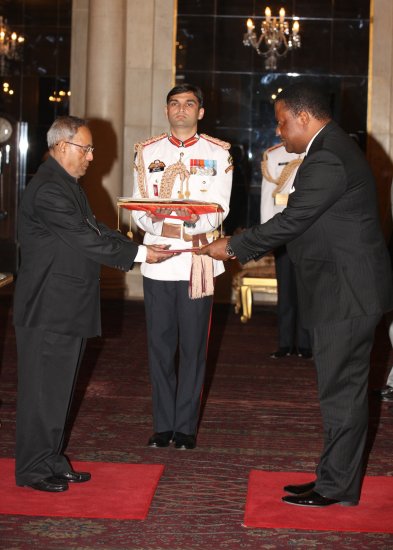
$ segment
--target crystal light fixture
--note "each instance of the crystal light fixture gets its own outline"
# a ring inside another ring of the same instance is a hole
[[[3,85],[3,92],[10,95],[14,95],[14,91],[11,87],[10,89],[10,84],[7,82],[3,82],[2,87]]]
[[[55,102],[59,103],[65,100],[66,98],[71,96],[71,91],[67,91],[61,90],[59,91],[54,91],[52,95],[49,96],[48,100],[51,102]]]
[[[0,74],[3,76],[5,73],[6,64],[7,60],[15,60],[19,58],[19,46],[25,41],[24,37],[10,30],[4,18],[0,15]]]
[[[258,39],[255,29],[255,25],[250,17],[247,21],[247,32],[244,34],[243,41],[244,46],[251,46],[256,50],[259,55],[265,57],[265,68],[268,70],[277,70],[277,59],[285,56],[289,50],[296,49],[301,47],[301,41],[299,32],[300,28],[298,18],[293,17],[293,24],[290,32],[288,20],[286,21],[284,8],[280,9],[278,18],[272,16],[270,7],[266,7],[265,12],[265,17],[261,25],[261,34]]]

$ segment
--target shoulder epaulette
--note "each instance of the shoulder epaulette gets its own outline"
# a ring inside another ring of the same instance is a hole
[[[261,169],[263,177],[270,182],[275,184],[278,187],[273,191],[272,196],[275,197],[277,193],[279,193],[288,180],[301,164],[303,159],[299,156],[299,157],[285,163],[278,177],[276,178],[271,175],[268,164],[269,160],[269,154],[283,145],[281,142],[267,149],[262,153]]]
[[[206,134],[200,134],[201,137],[215,144],[220,146],[224,149],[229,150],[231,146],[231,144],[222,140],[210,136]]]
[[[278,143],[268,148],[264,151],[263,155],[265,155],[271,152],[276,149],[277,149],[284,146],[283,145],[282,143]]]
[[[138,149],[159,141],[169,136],[168,135],[167,133],[162,133],[162,134],[148,138],[148,139],[141,142],[136,143],[134,146],[134,150],[137,151]]]

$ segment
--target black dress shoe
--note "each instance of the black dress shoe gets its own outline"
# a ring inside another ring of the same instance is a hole
[[[385,395],[381,396],[381,401],[386,402],[393,403],[393,388],[390,393],[386,393]]]
[[[312,359],[313,355],[311,350],[309,349],[303,348],[299,348],[296,353],[296,355],[300,358],[308,359]]]
[[[384,387],[376,391],[382,396],[389,395],[393,392],[393,386],[389,385],[385,385]]]
[[[57,478],[52,476],[33,483],[24,485],[24,486],[29,487],[36,490],[50,492],[62,492],[68,490],[68,485],[67,481],[61,480]]]
[[[294,351],[289,348],[285,347],[280,347],[278,350],[270,354],[269,357],[273,359],[277,359],[285,357],[289,357],[293,352]]]
[[[300,495],[286,496],[282,498],[283,501],[289,504],[306,507],[324,507],[335,504],[339,504],[343,506],[356,506],[358,502],[345,501],[341,501],[337,499],[328,498],[321,495],[315,491],[312,490],[307,492]]]
[[[168,447],[170,443],[173,439],[173,431],[166,431],[162,432],[157,432],[153,434],[150,438],[148,442],[148,446],[151,447],[157,448],[157,447],[161,448]]]
[[[389,402],[393,402],[393,387],[388,385],[378,390],[376,390],[376,392],[382,401]]]
[[[315,482],[310,482],[308,483],[296,485],[290,485],[284,486],[283,490],[294,495],[299,495],[307,492],[312,490],[315,486]]]
[[[186,434],[179,432],[175,432],[174,436],[175,448],[178,449],[194,449],[196,446],[196,436],[192,434]]]
[[[74,483],[80,483],[89,481],[91,478],[91,474],[88,472],[82,472],[71,471],[67,472],[64,472],[59,474],[57,473],[53,476],[58,480]]]

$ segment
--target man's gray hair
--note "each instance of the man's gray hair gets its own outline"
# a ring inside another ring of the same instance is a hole
[[[49,129],[47,133],[47,142],[49,150],[55,146],[55,145],[61,141],[68,141],[72,139],[75,135],[80,127],[87,126],[87,121],[83,119],[73,116],[61,116],[56,119],[53,123]]]

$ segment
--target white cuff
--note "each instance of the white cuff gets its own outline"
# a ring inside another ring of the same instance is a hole
[[[134,260],[134,262],[144,262],[146,261],[147,253],[147,247],[143,245],[139,245],[137,254]]]

